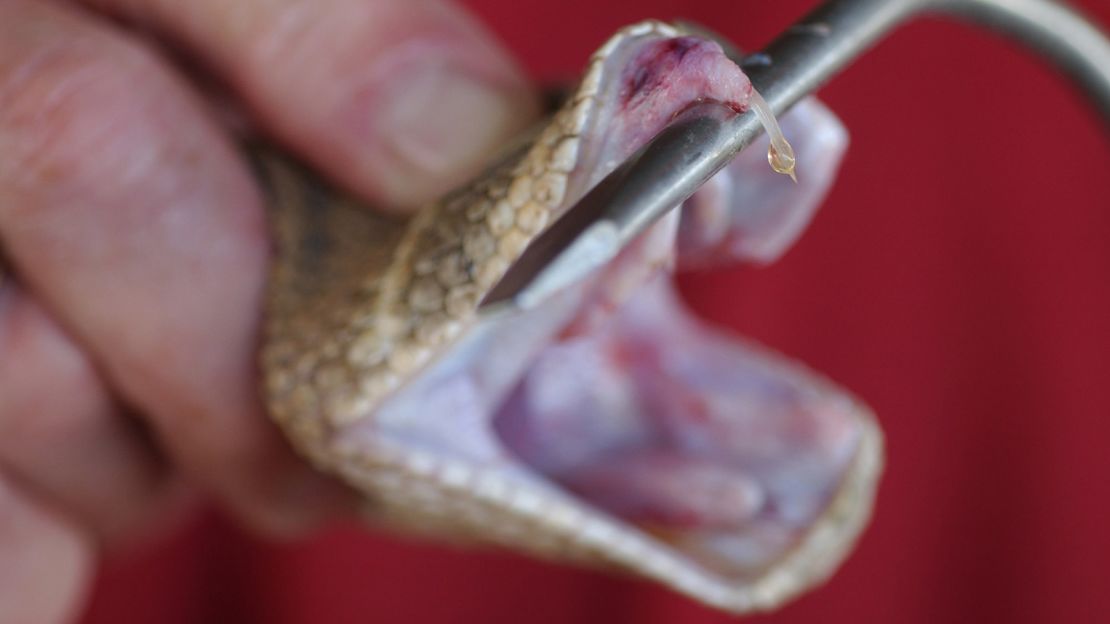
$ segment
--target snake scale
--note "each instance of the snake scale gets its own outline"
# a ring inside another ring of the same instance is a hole
[[[716,43],[651,20],[622,29],[593,55],[578,88],[543,126],[512,147],[480,178],[404,219],[371,210],[276,151],[255,148],[251,157],[268,193],[277,252],[271,273],[261,360],[267,409],[295,447],[321,469],[338,476],[366,495],[366,516],[372,523],[447,540],[493,544],[546,558],[616,568],[660,582],[707,604],[736,613],[772,608],[828,576],[844,557],[868,518],[881,461],[881,436],[868,410],[804,368],[754,346],[710,334],[681,318],[656,275],[672,264],[678,212],[652,228],[607,268],[531,312],[490,321],[479,316],[478,304],[530,242],[612,168],[692,101],[719,100],[740,111],[753,105],[753,89]],[[703,360],[725,362],[698,375],[733,375],[715,387],[725,398],[714,405],[687,379],[678,393],[718,430],[706,439],[680,410],[643,418],[659,400],[636,401],[686,374],[671,365],[687,346]],[[665,358],[653,340],[667,332],[681,332]],[[566,381],[592,366],[599,372],[568,393]],[[551,386],[556,403],[530,400],[529,389]],[[580,401],[557,421],[546,420],[550,406]],[[615,408],[613,388],[640,388],[619,396],[636,409]],[[636,375],[650,375],[650,384],[635,386]],[[647,355],[624,358],[632,345]],[[601,378],[619,369],[610,386]],[[543,377],[538,368],[563,371]]]

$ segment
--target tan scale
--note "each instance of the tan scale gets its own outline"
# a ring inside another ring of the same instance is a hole
[[[345,445],[333,434],[356,423],[365,426],[383,400],[445,351],[474,321],[479,300],[566,202],[567,183],[579,160],[580,137],[598,106],[595,96],[605,79],[603,63],[626,39],[648,35],[679,36],[682,31],[654,20],[622,29],[592,56],[579,88],[534,139],[473,183],[428,206],[406,221],[364,207],[274,152],[256,152],[259,172],[270,192],[278,251],[270,284],[262,364],[269,410],[294,444],[320,467],[338,475],[367,495],[368,518],[402,530],[468,541],[493,543],[560,560],[575,560],[627,569],[659,581],[709,604],[735,612],[770,608],[827,576],[849,547],[866,518],[880,459],[879,434],[869,421],[860,452],[821,527],[762,578],[742,586],[730,585],[652,543],[651,538],[616,521],[569,503],[553,502],[495,472],[380,442]]]

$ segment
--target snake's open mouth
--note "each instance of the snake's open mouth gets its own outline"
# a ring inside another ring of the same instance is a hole
[[[620,310],[588,334],[570,337],[546,348],[498,412],[494,424],[502,442],[528,466],[594,508],[638,527],[721,577],[753,582],[799,545],[829,508],[860,450],[863,428],[858,403],[796,365],[698,321],[683,310],[664,275],[643,286]]]
[[[822,105],[808,100],[782,121],[796,140],[802,183],[796,186],[771,172],[757,147],[741,157],[683,208],[660,221],[602,270],[534,308],[491,318],[473,316],[412,376],[365,415],[335,428],[331,448],[364,461],[337,462],[335,469],[379,498],[379,517],[440,532],[500,542],[552,556],[606,561],[656,578],[713,604],[739,611],[771,605],[825,576],[842,557],[866,517],[879,461],[879,437],[867,410],[845,393],[794,363],[703,323],[685,311],[671,289],[667,268],[730,261],[770,262],[794,240],[827,189],[846,143],[844,129]],[[713,100],[743,111],[752,97],[751,84],[715,43],[655,23],[618,37],[599,52],[574,105],[554,123],[574,126],[550,142],[565,190],[555,216],[695,101]],[[499,219],[496,205],[485,220]],[[482,272],[463,262],[463,271]]]

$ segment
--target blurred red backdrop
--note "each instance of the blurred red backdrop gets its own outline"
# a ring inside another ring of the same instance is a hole
[[[852,132],[853,144],[831,197],[799,245],[774,267],[717,272],[683,279],[683,291],[699,312],[803,360],[850,388],[874,406],[887,433],[889,461],[872,526],[840,573],[824,586],[778,612],[748,620],[779,623],[898,622],[1089,622],[1110,620],[1110,595],[1105,570],[1110,553],[1110,286],[1110,142],[1099,121],[1058,74],[1012,45],[966,26],[930,20],[905,28],[821,91]],[[277,624],[368,622],[442,623],[573,622],[712,623],[731,619],[644,583],[525,560],[508,554],[460,552],[337,527],[306,543],[274,546],[248,537],[212,513],[171,537],[108,563],[99,580],[84,624],[140,622],[265,622]],[[595,46],[622,24],[648,17],[695,19],[755,50],[815,3],[811,1],[642,0],[638,2],[477,0],[470,2],[540,79],[570,78]],[[1110,7],[1102,0],[1081,3],[1105,25],[1110,25]]]

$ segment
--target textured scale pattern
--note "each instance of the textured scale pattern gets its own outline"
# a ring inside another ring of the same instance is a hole
[[[583,80],[568,104],[558,111],[526,149],[510,156],[474,183],[429,206],[407,221],[383,216],[328,186],[302,167],[271,151],[254,153],[273,208],[278,258],[272,271],[263,359],[267,397],[272,415],[312,457],[318,456],[328,429],[360,419],[472,321],[481,297],[494,285],[565,200],[567,177],[577,164],[579,134],[592,113],[605,56],[624,38],[655,32],[669,36],[680,34],[673,27],[656,21],[625,28],[592,56]]]
[[[384,401],[422,373],[476,324],[478,303],[537,234],[584,190],[571,178],[597,164],[581,162],[582,133],[597,112],[606,59],[627,40],[643,36],[677,37],[684,33],[664,23],[646,22],[621,30],[593,56],[577,91],[529,143],[517,146],[478,180],[403,220],[378,214],[316,179],[309,171],[275,153],[258,149],[252,154],[269,194],[278,249],[271,277],[262,360],[266,398],[272,416],[299,450],[367,495],[367,520],[402,530],[462,541],[492,543],[545,557],[613,566],[655,579],[707,603],[736,612],[770,608],[825,577],[841,559],[866,517],[880,458],[877,429],[868,420],[860,449],[818,528],[754,583],[729,585],[659,545],[653,537],[617,519],[589,510],[556,486],[506,467],[508,461],[465,462],[377,435],[348,436],[353,431],[371,435],[379,425],[377,411]]]

